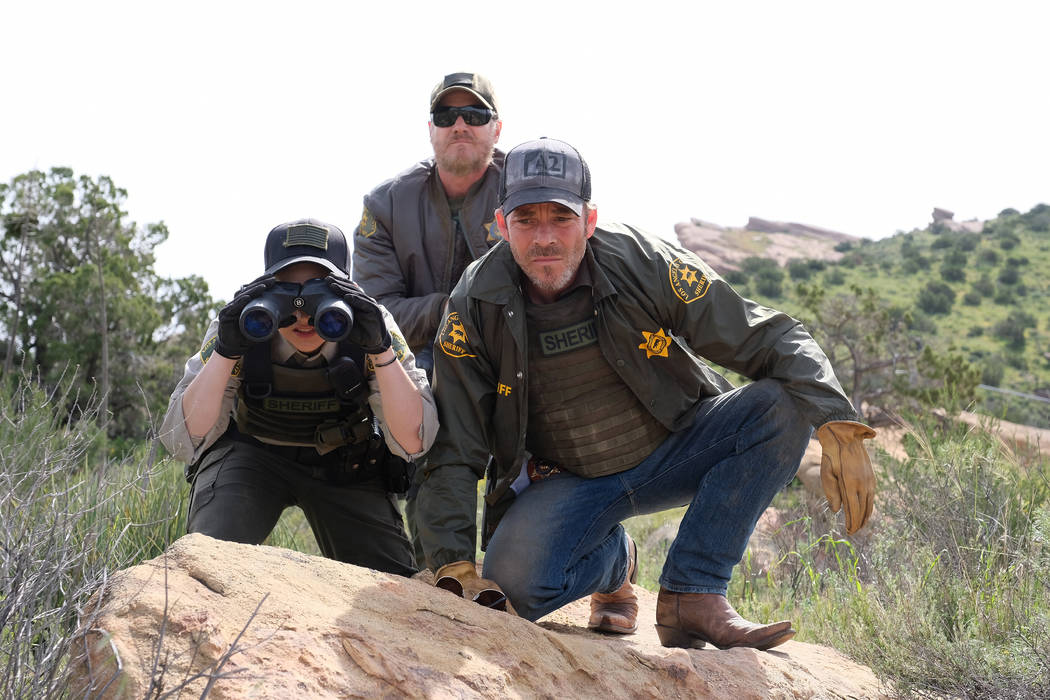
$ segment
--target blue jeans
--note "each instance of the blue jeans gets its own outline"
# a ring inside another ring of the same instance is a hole
[[[630,517],[689,504],[662,570],[660,585],[673,592],[725,594],[734,566],[741,560],[756,522],[777,492],[794,477],[812,430],[779,382],[763,380],[703,401],[691,426],[672,434],[639,465],[622,473],[587,479],[563,472],[528,486],[512,503],[489,543],[484,562],[484,577],[497,581],[521,616],[532,621],[592,592],[613,592],[625,582],[628,563],[626,537],[621,522]]]

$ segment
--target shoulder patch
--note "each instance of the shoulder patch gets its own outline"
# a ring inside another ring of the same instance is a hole
[[[446,317],[439,338],[439,344],[443,352],[447,355],[454,358],[475,357],[470,351],[469,345],[464,326],[460,320],[458,312],[452,311]]]
[[[392,343],[392,347],[399,361],[402,361],[409,350],[408,345],[403,336],[398,332],[391,332]]]
[[[202,364],[206,364],[214,352],[217,344],[217,336],[213,336],[203,344],[200,351],[200,356]]]
[[[392,341],[391,348],[394,352],[398,362],[403,362],[405,356],[409,351],[409,346],[401,334],[391,330],[391,335]],[[368,371],[374,372],[375,369],[373,360],[371,356],[366,356],[366,367]]]
[[[365,207],[363,210],[362,216],[357,228],[356,234],[363,237],[368,238],[375,234],[377,226],[376,220],[373,214]]]
[[[503,240],[495,219],[493,219],[485,225],[487,232],[486,242],[491,246],[500,241]]]
[[[217,343],[217,336],[213,336],[204,343],[199,353],[202,365],[206,365],[214,353]],[[242,368],[242,359],[238,359],[231,371],[231,376],[235,377],[239,376]]]
[[[696,267],[683,262],[680,258],[675,258],[669,268],[669,279],[673,292],[686,304],[691,303],[703,297],[710,288],[710,279]]]

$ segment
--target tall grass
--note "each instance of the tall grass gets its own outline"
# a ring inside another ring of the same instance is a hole
[[[173,497],[182,474],[170,467],[154,464],[147,445],[120,461],[105,457],[101,426],[91,407],[70,415],[65,408],[73,402],[63,389],[48,391],[25,376],[16,385],[9,383],[0,388],[0,698],[49,698],[63,695],[70,655],[76,643],[73,632],[86,602],[113,571],[161,553],[177,537],[181,500]]]

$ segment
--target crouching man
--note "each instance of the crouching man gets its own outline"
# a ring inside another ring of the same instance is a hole
[[[664,646],[768,649],[789,640],[795,633],[789,620],[764,625],[742,619],[726,599],[727,585],[761,513],[795,473],[814,426],[824,448],[824,487],[833,510],[844,506],[848,531],[860,529],[873,509],[874,477],[862,440],[873,436],[844,394],[823,351],[797,320],[739,296],[696,255],[624,225],[597,228],[588,167],[574,147],[551,138],[524,143],[508,152],[495,216],[504,241],[468,269],[452,294],[435,350],[435,389],[441,425],[418,495],[422,542],[428,564],[440,579],[459,579],[465,592],[500,587],[520,615],[532,621],[574,600],[592,594],[589,626],[603,632],[630,633],[636,629],[637,601],[632,589],[637,550],[620,523],[629,517],[689,505],[660,575],[656,629]],[[483,578],[473,569],[476,485],[491,453]],[[736,389],[699,359],[705,358],[754,380]]]

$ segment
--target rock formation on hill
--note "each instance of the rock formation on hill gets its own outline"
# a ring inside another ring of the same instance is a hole
[[[983,222],[975,219],[960,222],[954,221],[954,212],[944,209],[935,207],[932,212],[932,221],[934,226],[943,230],[955,232],[963,232],[980,233],[983,229]]]
[[[680,245],[695,252],[719,273],[739,269],[739,262],[750,256],[773,258],[781,265],[794,258],[829,260],[833,261],[841,258],[843,253],[834,248],[840,244],[860,241],[857,237],[809,225],[770,221],[751,216],[745,228],[728,228],[695,218],[674,225]]]
[[[115,574],[84,617],[84,655],[78,662],[72,692],[107,698],[150,698],[184,685],[188,697],[208,691],[221,698],[425,697],[430,698],[560,697],[575,698],[778,698],[881,697],[884,690],[871,672],[829,648],[792,641],[766,653],[743,648],[726,651],[667,649],[660,646],[654,630],[655,594],[642,590],[639,633],[624,637],[606,637],[586,630],[587,600],[578,601],[535,624],[470,602],[417,581],[277,548],[221,542],[202,535],[188,535],[175,542],[165,555]]]

